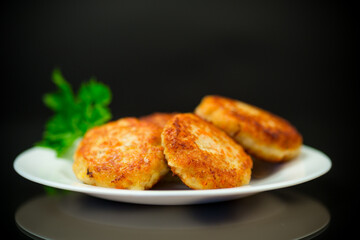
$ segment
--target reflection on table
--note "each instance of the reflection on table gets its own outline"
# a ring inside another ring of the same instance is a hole
[[[162,206],[140,205],[115,202],[99,199],[77,193],[70,193],[54,196],[43,195],[29,200],[19,207],[15,215],[16,223],[25,234],[33,238],[56,239],[160,239],[168,238],[173,239],[258,239],[289,239],[316,236],[326,227],[330,220],[329,212],[323,205],[310,197],[296,192],[285,189],[271,192],[267,192],[241,199],[211,204],[179,206]]]

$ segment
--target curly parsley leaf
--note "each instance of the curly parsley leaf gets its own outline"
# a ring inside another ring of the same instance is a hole
[[[104,123],[111,119],[111,112],[108,106],[110,104],[112,95],[110,89],[104,84],[97,81],[93,78],[87,82],[82,84],[77,95],[75,95],[71,86],[62,75],[61,70],[55,69],[52,75],[52,80],[58,89],[56,92],[45,94],[43,98],[44,104],[49,108],[54,111],[54,115],[49,119],[45,126],[45,130],[43,134],[43,139],[37,145],[51,148],[55,150],[60,157],[63,154],[71,147],[75,140],[84,135],[88,129],[95,127]]]

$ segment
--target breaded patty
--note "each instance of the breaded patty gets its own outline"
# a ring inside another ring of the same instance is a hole
[[[241,186],[249,183],[251,176],[252,161],[249,155],[246,154],[242,147],[224,132],[210,123],[191,113],[176,114],[166,125],[161,135],[165,156],[169,166],[174,174],[178,175],[183,182],[192,189],[205,189],[228,188]]]
[[[164,158],[163,149],[161,145],[161,137],[162,128],[151,123],[139,120],[135,118],[124,118],[92,129],[87,132],[78,147],[74,155],[74,159],[73,170],[77,178],[87,184],[105,187],[124,189],[133,189],[142,190],[151,188],[164,175],[169,171]]]
[[[299,154],[302,143],[302,137],[296,129],[286,120],[267,111],[240,101],[235,100],[218,96],[205,96],[202,100],[199,106],[195,109],[195,113],[199,116],[209,121],[226,132],[242,145],[247,152],[261,159],[273,162],[287,161],[293,158]]]
[[[158,113],[155,113],[141,117],[140,120],[149,122],[155,124],[160,127],[163,128],[169,120],[177,114],[178,113],[162,113],[156,112]]]

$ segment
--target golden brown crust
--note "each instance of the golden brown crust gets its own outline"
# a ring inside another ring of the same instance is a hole
[[[133,118],[124,118],[92,129],[87,132],[75,152],[73,168],[76,177],[85,183],[105,187],[128,189],[139,189],[139,190],[151,188],[160,178],[168,172],[168,168],[165,161],[160,137],[162,128],[150,123]]]
[[[302,137],[296,129],[286,120],[267,111],[240,101],[235,100],[218,96],[205,96],[199,106],[195,109],[195,113],[201,117],[209,121],[226,132],[245,148],[247,152],[265,160],[275,162],[290,160],[299,154],[302,143]]]
[[[165,156],[172,171],[189,187],[195,189],[209,189],[238,187],[249,183],[251,175],[252,161],[250,157],[246,154],[242,147],[229,137],[226,133],[195,115],[190,113],[184,114],[176,114],[166,125],[162,134],[162,144],[164,148]]]
[[[160,127],[163,128],[169,120],[177,114],[179,113],[161,113],[157,112],[155,113],[141,117],[140,120],[148,122],[155,124]]]

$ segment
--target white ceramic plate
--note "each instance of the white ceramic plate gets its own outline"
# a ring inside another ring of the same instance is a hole
[[[155,189],[142,191],[136,190],[113,189],[94,186],[84,184],[77,180],[72,170],[72,160],[64,158],[57,158],[54,151],[46,148],[36,147],[29,149],[22,153],[15,159],[14,168],[18,174],[29,180],[45,185],[61,189],[84,193],[101,198],[117,201],[133,203],[161,205],[177,205],[213,202],[240,198],[261,192],[271,190],[292,186],[312,180],[326,173],[331,167],[331,161],[325,154],[313,148],[303,145],[300,156],[286,163],[278,164],[265,163],[260,161],[254,161],[253,177],[249,185],[235,188],[204,190],[191,190],[179,182],[167,182],[163,184],[159,184]]]

